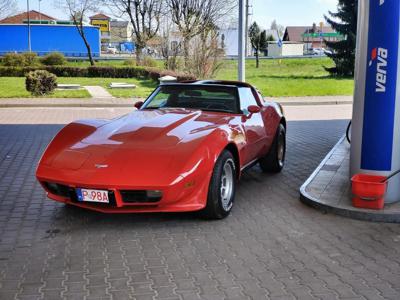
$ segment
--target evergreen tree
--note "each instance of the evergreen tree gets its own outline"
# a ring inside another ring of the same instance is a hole
[[[267,48],[267,35],[265,30],[262,31],[256,22],[255,22],[250,26],[249,31],[249,36],[251,44],[255,52],[256,60],[256,68],[260,67],[259,66],[259,53]]]
[[[356,37],[357,31],[358,0],[339,0],[337,13],[329,12],[330,18],[326,15],[325,18],[335,31],[343,35],[344,39],[336,42],[326,41],[326,45],[333,50],[331,54],[327,54],[334,61],[336,66],[327,70],[332,74],[342,76],[354,76],[355,60]]]

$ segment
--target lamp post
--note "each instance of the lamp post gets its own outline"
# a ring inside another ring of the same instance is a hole
[[[238,40],[238,80],[241,81],[245,81],[245,27],[245,0],[239,0],[239,19]]]
[[[27,10],[28,26],[28,51],[31,52],[31,30],[30,17],[30,13],[29,0],[27,0]]]

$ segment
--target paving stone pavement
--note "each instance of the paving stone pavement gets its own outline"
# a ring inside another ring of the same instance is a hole
[[[230,217],[221,221],[203,221],[194,214],[158,214],[108,215],[67,206],[48,200],[34,177],[35,168],[42,151],[62,125],[0,125],[0,299],[234,299],[400,299],[400,225],[370,223],[342,218],[334,215],[325,215],[300,203],[298,189],[344,132],[346,121],[304,121],[288,123],[288,145],[287,166],[280,175],[264,175],[257,166],[246,173],[239,184],[235,206]]]

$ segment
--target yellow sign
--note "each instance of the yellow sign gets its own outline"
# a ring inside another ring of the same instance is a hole
[[[109,32],[110,30],[110,21],[108,20],[92,20],[91,23],[91,25],[99,27],[101,32]]]

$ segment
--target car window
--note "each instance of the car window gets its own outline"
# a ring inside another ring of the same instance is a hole
[[[150,103],[146,106],[149,108],[154,108],[163,107],[167,102],[171,94],[162,90],[156,94],[152,99],[151,103]]]
[[[243,113],[247,115],[249,113],[247,109],[250,105],[257,105],[258,107],[258,104],[253,94],[251,89],[247,87],[241,87],[243,88],[239,88],[240,102],[240,108]]]
[[[143,109],[149,108],[181,108],[198,109],[208,111],[216,111],[234,113],[240,113],[238,102],[238,95],[236,87],[213,86],[199,85],[198,86],[192,85],[166,85],[160,87],[157,92],[150,97],[143,106]]]

